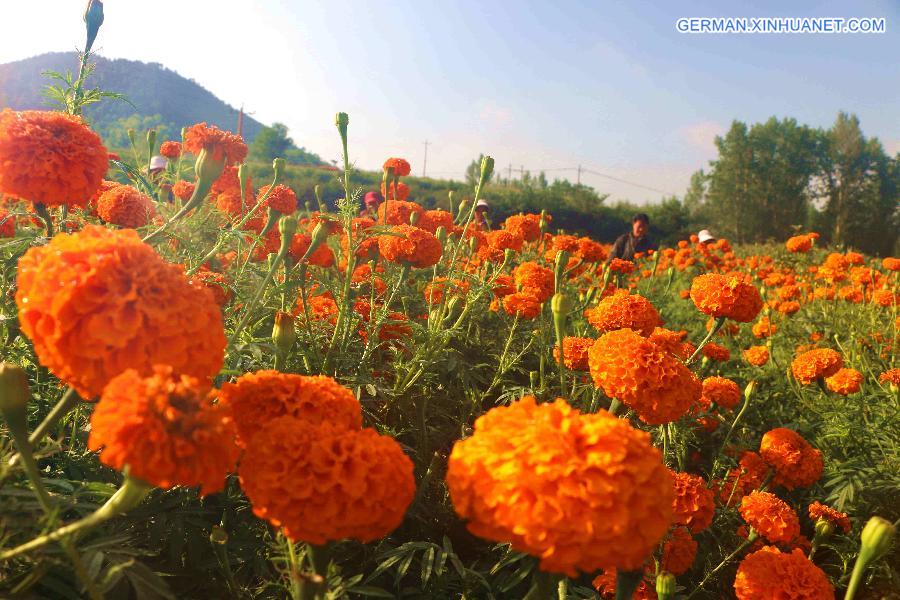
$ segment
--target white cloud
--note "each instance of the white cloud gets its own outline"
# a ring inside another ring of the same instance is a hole
[[[679,132],[682,139],[692,148],[700,152],[705,156],[710,158],[716,156],[715,137],[725,133],[725,128],[721,124],[710,121],[703,121],[683,127]]]

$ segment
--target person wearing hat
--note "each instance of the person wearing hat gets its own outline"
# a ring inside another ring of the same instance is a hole
[[[157,197],[162,201],[170,202],[174,201],[171,184],[164,182],[163,177],[168,165],[168,158],[159,155],[151,157],[149,165],[148,176],[149,182],[158,187]]]
[[[649,216],[644,213],[638,213],[633,217],[631,230],[617,238],[606,260],[606,264],[609,264],[613,259],[617,258],[629,261],[633,260],[636,253],[645,253],[651,250],[655,250],[656,246],[648,237],[648,233],[650,222]]]
[[[368,191],[364,197],[364,206],[360,213],[360,217],[365,217],[376,218],[378,208],[383,201],[383,197],[378,191]]]
[[[489,213],[490,207],[487,201],[483,199],[481,199],[476,202],[474,219],[476,227],[480,230],[486,231],[491,229],[489,218]]]
[[[708,245],[714,243],[716,240],[706,228],[698,233],[698,243],[702,245]]]

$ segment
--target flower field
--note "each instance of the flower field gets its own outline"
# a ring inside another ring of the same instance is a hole
[[[351,185],[352,126],[347,113],[334,118],[344,157],[338,176],[345,193],[335,206],[297,201],[308,191],[283,185],[288,164],[277,158],[262,182],[251,178],[245,142],[236,135],[201,122],[185,130],[181,140],[148,139],[150,154],[114,155],[81,117],[80,77],[65,111],[0,111],[0,336],[0,598],[389,598],[544,599],[617,598],[859,599],[900,597],[900,555],[892,542],[900,513],[899,261],[819,245],[816,233],[801,233],[777,245],[733,247],[724,238],[707,245],[691,238],[629,260],[607,260],[610,245],[555,229],[552,214],[514,214],[492,229],[479,226],[474,212],[495,164],[486,156],[470,199],[450,201],[452,212],[422,205],[408,194],[409,161],[391,157],[384,162],[381,206],[361,214],[363,190]],[[161,175],[150,177],[146,166],[157,151],[170,160]]]

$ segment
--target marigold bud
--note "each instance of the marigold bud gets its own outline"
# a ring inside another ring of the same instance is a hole
[[[420,213],[414,211],[409,214],[409,224],[413,226],[416,226],[419,221],[420,217]]]
[[[286,163],[285,158],[278,157],[273,160],[273,169],[276,180],[280,179],[283,174]]]
[[[667,572],[661,572],[656,579],[656,592],[659,600],[671,600],[674,596],[676,589],[676,583],[675,576]]]
[[[148,129],[146,136],[149,152],[152,155],[154,152],[156,146],[157,136],[157,131],[154,129]]]
[[[465,214],[466,214],[469,208],[470,204],[469,200],[464,199],[459,205],[458,214],[460,217]]]
[[[446,230],[443,226],[439,226],[435,233],[435,237],[438,239],[442,246],[445,244],[447,238],[447,234]],[[489,265],[492,263],[488,263]]]
[[[209,538],[211,543],[218,545],[225,545],[228,541],[228,534],[221,526],[215,525],[212,529]]]
[[[867,564],[883,555],[887,551],[890,546],[895,533],[896,528],[890,521],[878,516],[873,516],[868,521],[862,531],[861,536],[861,545],[859,559],[863,561]]]
[[[481,177],[480,182],[482,185],[488,181],[492,175],[494,168],[495,160],[490,156],[483,156],[481,164]]]
[[[128,129],[127,132],[127,136],[132,146],[136,146],[136,131],[133,129]]]
[[[279,220],[278,226],[283,240],[288,240],[288,245],[298,229],[298,222],[296,218],[291,216],[285,216]]]
[[[16,364],[3,362],[5,363],[0,363],[0,411],[6,412],[9,411],[22,410],[27,404],[30,397],[30,391],[27,376],[22,368]]]
[[[248,188],[247,184],[250,178],[249,166],[245,163],[239,165],[237,173],[241,191],[245,193]]]
[[[755,380],[751,380],[746,386],[744,390],[744,395],[745,401],[749,402],[752,398],[755,392],[756,386],[757,384]]]
[[[343,142],[346,142],[348,125],[349,123],[349,117],[347,113],[342,112],[338,112],[335,117],[335,124],[339,131],[339,133]]]
[[[554,315],[566,315],[572,310],[573,306],[572,300],[569,297],[562,293],[555,293],[551,299],[551,309]]]
[[[86,27],[87,39],[85,49],[85,53],[89,52],[95,40],[100,28],[104,21],[103,4],[101,0],[88,0],[88,2],[83,17]]]
[[[283,353],[289,352],[296,340],[297,336],[294,324],[294,318],[291,314],[278,310],[275,314],[275,318],[272,336],[273,342],[278,349]]]
[[[828,520],[824,518],[820,518],[816,520],[814,525],[815,531],[815,537],[823,539],[829,537],[834,532],[834,527],[832,523]]]
[[[207,187],[220,177],[225,167],[225,157],[223,153],[217,160],[214,154],[203,148],[197,156],[195,164],[195,171],[198,181],[198,188],[202,182]]]

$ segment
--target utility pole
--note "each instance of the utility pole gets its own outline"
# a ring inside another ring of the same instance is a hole
[[[511,181],[512,165],[513,164],[509,163],[508,168],[507,184],[508,186]]]
[[[242,103],[238,117],[237,126],[237,135],[242,137],[242,132],[244,116],[244,107]]]
[[[423,179],[426,175],[427,157],[427,150],[429,143],[427,140],[424,143],[424,151],[423,168],[422,175]]]
[[[581,178],[582,166],[579,164],[577,168],[577,185],[580,186],[581,184]]]

